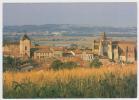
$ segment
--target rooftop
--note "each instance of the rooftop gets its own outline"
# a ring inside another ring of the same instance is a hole
[[[53,52],[48,49],[40,49],[34,52],[37,53],[51,53]]]
[[[32,48],[45,49],[49,49],[51,47],[43,45],[42,45],[40,46],[33,46]]]
[[[120,44],[118,43],[123,44],[136,44],[136,42],[134,41],[114,41],[111,43]]]
[[[19,42],[4,42],[3,44],[4,46],[7,45],[19,45]]]
[[[26,40],[30,40],[30,39],[26,34],[21,38],[22,41],[28,39]]]

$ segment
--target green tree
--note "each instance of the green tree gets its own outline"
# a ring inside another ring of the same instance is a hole
[[[65,68],[71,69],[77,67],[77,63],[73,62],[67,62],[63,63],[62,67]]]
[[[102,61],[101,63],[98,58],[96,58],[90,63],[90,67],[93,67],[98,68],[102,65]]]
[[[38,48],[31,48],[30,51],[31,57],[34,56],[34,52],[38,50]]]
[[[13,58],[9,56],[6,58],[8,64],[13,66],[14,64],[14,58]]]
[[[56,70],[63,69],[68,68],[66,69],[71,69],[77,67],[77,63],[73,62],[61,62],[60,60],[56,60],[52,62],[51,67],[52,69]]]
[[[63,64],[60,60],[56,60],[52,62],[51,66],[54,70],[61,69]]]
[[[10,70],[15,70],[16,64],[16,59],[9,56],[7,57],[3,57],[3,71]]]

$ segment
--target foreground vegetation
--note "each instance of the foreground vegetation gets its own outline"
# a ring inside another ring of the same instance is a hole
[[[41,70],[41,71],[21,72],[5,72],[3,76],[4,76],[3,93],[3,97],[6,98],[53,98],[57,97],[62,98],[62,97],[79,98],[83,97],[90,98],[90,97],[95,98],[107,98],[123,97],[121,98],[136,97],[137,95],[137,88],[136,69],[135,65],[129,65],[122,67],[121,68],[118,64],[117,66],[110,67],[92,68],[76,68],[69,70],[70,69],[65,69],[56,71],[52,70],[46,71]]]
[[[25,64],[29,64],[33,66],[34,68],[37,67],[38,64],[33,60],[32,59],[24,60],[23,60],[19,58],[14,58],[9,56],[7,57],[3,57],[3,64],[4,68],[3,66],[3,72],[8,71],[21,71],[21,67],[20,66]]]
[[[75,68],[80,66],[76,65],[78,64],[74,62],[63,62],[59,60],[54,60],[56,61],[53,61],[51,65],[51,69],[56,70],[66,69],[70,69]]]

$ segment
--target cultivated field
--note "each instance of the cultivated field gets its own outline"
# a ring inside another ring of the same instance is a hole
[[[137,93],[137,79],[136,65],[131,64],[122,67],[118,65],[113,66],[109,67],[93,68],[77,68],[69,70],[67,69],[56,71],[51,70],[47,71],[39,70],[41,71],[21,72],[5,72],[3,75],[3,80],[4,84],[3,89],[3,94],[4,98],[56,98],[54,97],[61,98],[65,97],[74,98],[91,98],[89,97],[95,98],[120,97],[126,98],[131,97],[136,97]]]

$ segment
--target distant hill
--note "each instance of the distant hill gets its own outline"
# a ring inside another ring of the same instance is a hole
[[[41,32],[46,32],[48,34],[57,34],[59,33],[58,32],[62,34],[63,35],[72,35],[81,34],[79,35],[88,34],[95,34],[101,32],[105,32],[111,34],[116,33],[120,34],[118,33],[127,34],[125,33],[130,34],[136,34],[137,32],[137,28],[135,27],[102,27],[96,26],[82,25],[78,25],[62,24],[48,24],[44,25],[31,25],[15,26],[4,26],[3,31],[5,33],[9,33],[9,34],[13,32],[18,33],[24,33],[33,32],[37,32],[37,34],[41,34]],[[53,33],[56,32],[57,32],[57,33]]]

